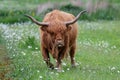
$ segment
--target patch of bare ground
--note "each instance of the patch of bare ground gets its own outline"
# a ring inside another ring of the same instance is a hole
[[[6,50],[4,46],[0,45],[0,80],[10,80],[12,79],[8,77],[8,75],[10,72],[10,59],[7,54]]]

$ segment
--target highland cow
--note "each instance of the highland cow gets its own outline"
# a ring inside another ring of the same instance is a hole
[[[46,15],[43,20],[43,22],[40,22],[35,19],[32,17],[28,15],[24,15],[26,16],[32,20],[32,22],[36,23],[37,25],[41,26],[40,28],[41,34],[40,32],[41,44],[41,49],[43,58],[46,63],[48,67],[53,69],[54,67],[54,65],[50,62],[50,58],[49,53],[51,54],[54,59],[56,59],[56,68],[59,70],[61,70],[61,61],[64,57],[65,55],[69,53],[69,54],[71,61],[71,65],[74,66],[75,66],[75,61],[74,59],[76,47],[77,30],[77,26],[78,26],[76,22],[81,15],[83,13],[87,11],[81,11],[75,18],[72,14],[57,10],[53,10],[53,11],[47,14]]]

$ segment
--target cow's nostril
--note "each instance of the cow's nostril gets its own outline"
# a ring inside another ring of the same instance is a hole
[[[62,41],[60,40],[56,41],[59,43],[62,43]]]
[[[57,46],[59,47],[63,47],[63,44],[58,44]]]

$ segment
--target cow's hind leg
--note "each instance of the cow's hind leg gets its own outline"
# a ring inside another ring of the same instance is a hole
[[[70,54],[69,52],[71,61],[71,66],[73,67],[77,66],[75,64],[74,54],[75,55],[76,44],[74,44],[70,49]]]
[[[50,61],[49,53],[47,49],[43,48],[42,49],[42,55],[44,59],[44,60],[49,68],[54,69],[54,66]]]

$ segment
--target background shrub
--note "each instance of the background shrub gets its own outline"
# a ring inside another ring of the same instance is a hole
[[[53,10],[54,9],[58,9],[62,10],[66,12],[68,12],[76,16],[81,10],[85,10],[86,9],[85,6],[75,5],[72,3],[65,3],[65,2],[64,0],[64,4],[60,5],[61,4],[56,4],[52,3],[52,2],[56,2],[53,0],[51,0],[51,6],[52,5],[58,5],[51,8],[49,8],[43,11],[42,13],[38,14],[37,11],[39,5],[43,5],[45,8],[45,5],[41,3],[48,1],[48,0],[43,1],[45,0],[38,1],[40,0],[33,1],[31,0],[31,2],[27,0],[24,2],[26,3],[24,3],[20,1],[0,1],[0,3],[2,3],[4,4],[1,4],[0,9],[0,22],[3,23],[7,23],[24,22],[30,20],[28,19],[23,15],[25,14],[29,14],[36,18],[37,19],[41,21],[42,21],[42,20],[46,13],[47,13]],[[94,6],[90,8],[93,9],[94,9],[97,2],[98,4],[98,6],[102,7],[102,3],[106,3],[107,7],[103,8],[97,8],[97,9],[90,12],[81,16],[80,20],[90,20],[88,21],[97,20],[120,20],[120,8],[119,10],[120,4],[119,6],[120,2],[120,1],[116,0],[108,0],[110,1],[104,0],[107,2],[101,1],[101,2],[97,0],[96,1],[92,0],[92,2],[94,3],[90,4]],[[88,3],[86,2],[90,2],[86,0],[87,1],[83,1],[84,3],[84,5]],[[60,2],[62,2],[61,0]],[[14,7],[15,6],[17,7]]]
[[[13,10],[9,11],[5,10],[0,10],[1,14],[0,12],[0,22],[5,23],[9,23],[22,22],[27,21],[27,18],[24,17],[24,14],[30,14],[34,15],[35,14],[35,10],[31,9],[32,10]]]

